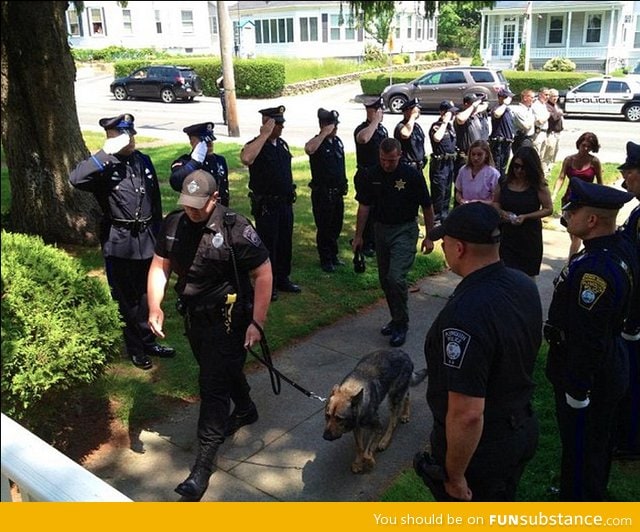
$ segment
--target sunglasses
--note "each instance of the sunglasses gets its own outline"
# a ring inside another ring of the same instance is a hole
[[[526,167],[522,164],[517,163],[513,163],[512,166],[514,169],[515,170],[523,169]]]

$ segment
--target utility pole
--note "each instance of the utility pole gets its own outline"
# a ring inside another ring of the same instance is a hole
[[[233,49],[234,39],[226,1],[217,0],[217,7],[218,21],[219,27],[220,49],[224,90],[224,95],[226,102],[228,129],[228,135],[231,137],[239,137],[240,133],[236,105],[236,92],[233,65]]]

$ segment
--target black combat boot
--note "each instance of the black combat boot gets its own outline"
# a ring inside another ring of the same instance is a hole
[[[201,446],[194,465],[187,479],[178,485],[175,491],[183,497],[183,502],[197,502],[201,500],[209,485],[209,480],[215,469],[215,459],[218,445],[210,445],[205,447]]]

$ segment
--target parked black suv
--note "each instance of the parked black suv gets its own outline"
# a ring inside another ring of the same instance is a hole
[[[124,100],[128,98],[153,99],[159,99],[165,103],[172,103],[178,99],[192,101],[194,97],[202,95],[202,83],[200,78],[191,67],[159,65],[141,68],[126,77],[115,79],[110,86],[111,91],[117,100]]]

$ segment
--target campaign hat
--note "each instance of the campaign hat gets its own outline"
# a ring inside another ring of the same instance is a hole
[[[213,132],[215,126],[213,122],[205,122],[191,125],[183,128],[183,132],[192,137],[198,137],[202,141],[208,142],[212,142],[216,140],[216,138]]]
[[[500,227],[501,219],[497,209],[490,205],[480,202],[473,202],[456,206],[446,218],[427,235],[430,240],[434,241],[442,239],[445,235],[465,242],[481,244],[494,244],[500,242]]]

